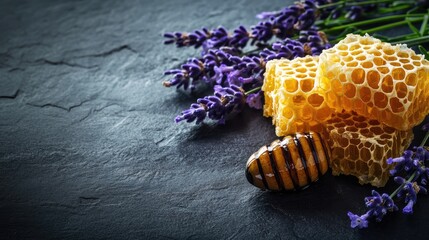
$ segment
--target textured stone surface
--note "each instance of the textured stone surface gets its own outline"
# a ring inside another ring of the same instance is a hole
[[[247,110],[223,126],[216,126],[211,123],[198,126],[172,123],[174,116],[191,103],[197,96],[161,86],[163,70],[179,65],[186,57],[198,54],[194,49],[180,49],[162,45],[161,32],[178,30],[191,30],[201,26],[214,27],[220,25],[232,27],[242,24],[249,26],[256,22],[254,15],[261,11],[275,10],[284,5],[286,1],[189,1],[11,1],[0,1],[0,239],[144,239],[150,237],[158,239],[280,239],[329,239],[422,237],[427,227],[429,208],[425,197],[420,198],[413,216],[407,217],[397,213],[363,231],[351,230],[346,212],[350,210],[359,213],[364,211],[363,197],[370,193],[370,187],[361,187],[354,178],[326,176],[304,192],[289,194],[274,194],[260,191],[247,183],[243,172],[248,155],[276,138],[269,119],[262,118],[262,112]],[[394,186],[388,185],[386,192]]]

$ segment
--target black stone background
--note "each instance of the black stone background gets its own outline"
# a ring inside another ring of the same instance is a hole
[[[211,28],[220,25],[230,28],[243,24],[249,26],[257,22],[254,16],[259,12],[279,9],[292,1],[271,0],[205,1],[180,0],[172,1],[6,1],[0,1],[0,239],[285,239],[292,239],[423,238],[427,232],[429,201],[427,197],[420,197],[413,216],[405,216],[400,213],[389,214],[382,223],[371,223],[369,230],[352,230],[346,212],[350,210],[358,214],[365,211],[363,198],[370,194],[371,187],[360,186],[353,177],[333,177],[329,173],[310,188],[299,193],[277,194],[261,191],[248,184],[244,174],[245,163],[250,154],[276,138],[269,119],[263,118],[260,111],[246,110],[224,126],[217,126],[212,123],[196,126],[192,124],[174,124],[173,119],[180,111],[188,107],[203,91],[192,94],[165,88],[161,85],[164,70],[176,67],[188,57],[198,55],[199,51],[163,45],[161,34],[166,31],[186,31],[205,26]],[[394,185],[390,184],[384,191],[390,191]]]

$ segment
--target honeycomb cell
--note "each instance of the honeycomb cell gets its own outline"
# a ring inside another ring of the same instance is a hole
[[[392,75],[394,80],[403,80],[405,76],[405,72],[404,69],[400,68],[395,68],[394,70],[393,68]]]
[[[364,55],[360,55],[356,57],[356,61],[357,60],[361,62],[367,59],[366,58]]]
[[[314,79],[302,79],[300,82],[300,87],[303,92],[307,92],[311,91],[314,87]]]
[[[368,72],[367,77],[368,84],[371,88],[376,89],[380,88],[379,87],[380,76],[378,72],[372,70]]]
[[[351,77],[353,82],[356,84],[360,84],[364,82],[365,78],[365,71],[362,69],[358,68],[358,69],[353,70]],[[343,76],[345,76],[344,73]],[[345,81],[346,80],[342,81],[345,82]]]
[[[372,94],[371,90],[367,87],[363,87],[361,88],[360,88],[359,92],[359,96],[362,101],[366,103],[370,101],[371,99]]]
[[[388,98],[387,97],[384,93],[380,92],[376,92],[374,95],[375,106],[381,109],[383,109],[387,106],[388,102]]]
[[[347,63],[346,66],[349,67],[354,67],[358,66],[358,62],[349,62],[351,63]]]
[[[308,98],[308,102],[311,106],[316,108],[320,106],[324,101],[324,97],[319,95],[320,94],[315,93],[313,94],[311,94]]]
[[[415,86],[417,81],[417,77],[416,74],[412,73],[410,73],[406,78],[405,83],[409,86]]]
[[[391,76],[388,75],[384,77],[382,81],[382,91],[385,93],[389,93],[393,91],[393,80]]]
[[[351,98],[355,97],[356,93],[356,88],[354,84],[346,84],[344,87],[344,92],[345,96],[349,97],[347,98]]]
[[[374,64],[378,66],[382,66],[386,64],[386,61],[384,59],[377,57],[375,57],[373,61],[374,61]]]
[[[363,64],[362,62],[362,67],[367,68],[372,68],[373,67],[373,63],[371,62],[364,62]]]
[[[408,90],[407,85],[403,82],[398,82],[397,84],[396,82],[395,89],[398,97],[402,99],[403,98],[405,98],[408,92]]]
[[[390,106],[392,110],[392,112],[396,113],[400,112],[404,110],[404,106],[403,105],[399,100],[398,98],[391,98],[390,101]]]

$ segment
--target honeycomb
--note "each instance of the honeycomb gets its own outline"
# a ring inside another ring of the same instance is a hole
[[[319,67],[320,81],[330,85],[325,90],[326,103],[337,112],[346,111],[355,111],[359,114],[370,119],[375,119],[391,127],[401,130],[407,130],[419,124],[429,112],[429,80],[429,62],[404,45],[393,46],[372,37],[349,34],[346,38],[341,41],[332,48],[324,51],[320,56]]]
[[[350,34],[331,49],[324,50],[319,57],[307,57],[290,60],[284,59],[269,61],[266,66],[266,71],[263,89],[265,96],[264,115],[272,118],[276,128],[276,135],[281,136],[298,132],[313,131],[319,132],[329,139],[333,154],[332,169],[334,174],[356,175],[362,184],[367,183],[380,187],[385,185],[389,177],[389,167],[386,162],[386,158],[399,156],[409,145],[413,136],[411,129],[422,121],[429,112],[429,62],[404,45],[393,46],[371,37]]]
[[[376,120],[371,120],[359,115],[355,112],[344,112],[339,113],[334,113],[331,119],[327,121],[326,126],[330,136],[328,142],[332,150],[332,159],[331,166],[333,175],[343,174],[356,176],[361,184],[369,183],[377,187],[382,187],[387,183],[389,176],[389,171],[393,166],[386,163],[387,157],[398,156],[408,147],[412,140],[413,136],[412,129],[401,131],[385,125]]]
[[[326,86],[321,86],[317,80],[316,75],[319,58],[317,57],[307,56],[307,57],[290,60],[285,59],[269,61],[266,66],[265,80],[262,89],[265,95],[264,116],[271,116],[274,124],[276,125],[276,134],[279,136],[300,132],[315,131],[320,132],[324,129],[322,123],[328,119],[333,111],[325,102],[322,87],[326,89]]]

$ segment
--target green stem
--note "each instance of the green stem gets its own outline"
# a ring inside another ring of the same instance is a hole
[[[392,42],[401,42],[405,40],[413,39],[417,37],[418,37],[420,36],[414,33],[409,33],[411,34],[400,35],[395,37],[391,37],[387,39],[387,41]]]
[[[402,14],[400,15],[388,16],[376,18],[352,23],[334,27],[327,29],[322,30],[327,33],[328,32],[342,30],[351,27],[355,27],[363,25],[367,25],[389,21],[393,21],[398,19],[402,19],[406,17],[422,17],[426,14]]]
[[[426,60],[429,60],[429,54],[427,50],[421,45],[418,46],[420,52],[424,55]]]
[[[380,31],[388,29],[399,26],[404,25],[409,23],[414,22],[422,21],[424,19],[422,18],[416,18],[414,19],[401,21],[399,22],[388,24],[381,26],[365,30],[361,30],[360,32],[365,33],[371,33]]]
[[[409,46],[414,46],[420,44],[429,42],[429,36],[422,36],[424,37],[420,37],[412,39],[411,39],[400,41],[390,42],[393,44],[407,44]]]
[[[421,147],[425,146],[426,143],[429,138],[429,132],[428,130],[424,138],[419,146]]]
[[[258,91],[261,90],[261,87],[257,87],[255,88],[250,90],[244,93],[245,95],[249,95],[250,94]]]
[[[412,182],[412,181],[416,175],[417,173],[417,171],[416,171],[403,183],[393,192],[392,193],[391,195],[390,193],[390,198],[391,198],[395,197],[398,192],[407,184],[405,183],[411,182]]]
[[[424,17],[422,24],[420,28],[420,32],[419,30],[420,36],[424,36],[427,29],[426,30],[429,18],[429,16],[427,13]]]
[[[336,6],[355,6],[372,4],[387,3],[395,1],[393,0],[368,0],[370,1],[357,2],[353,2],[341,1],[336,3],[332,3],[319,6],[316,8],[321,9]]]

